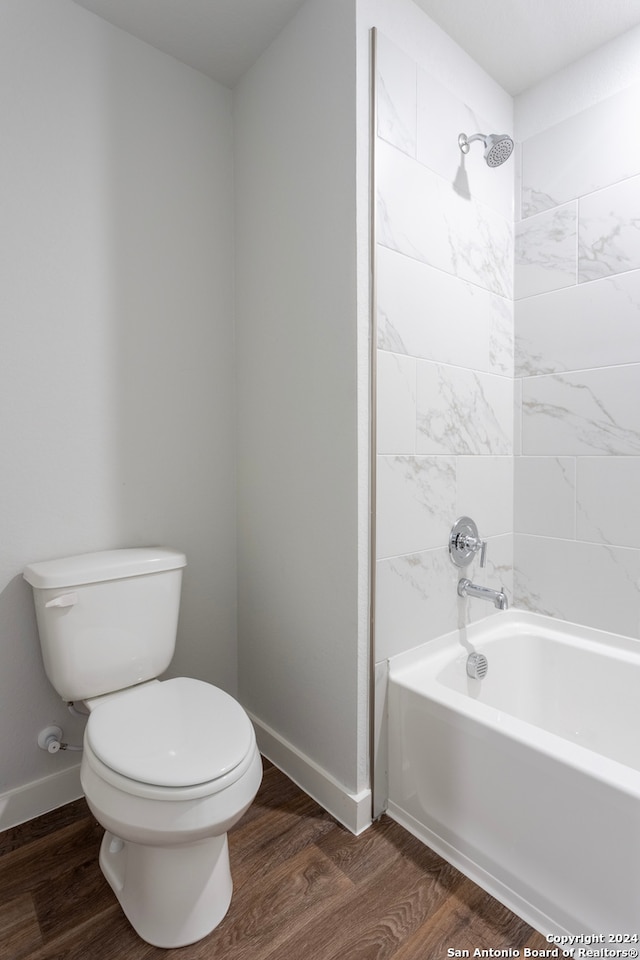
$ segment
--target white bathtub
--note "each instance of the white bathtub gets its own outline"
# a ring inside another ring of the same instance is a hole
[[[389,814],[543,934],[587,934],[620,935],[640,933],[640,642],[524,612],[510,610],[389,660]],[[466,657],[471,650],[485,653],[490,667],[484,680],[470,680],[466,674]]]

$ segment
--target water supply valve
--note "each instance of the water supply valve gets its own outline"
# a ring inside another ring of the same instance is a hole
[[[59,726],[53,725],[40,731],[37,741],[39,747],[51,754],[57,753],[61,748],[63,731]]]

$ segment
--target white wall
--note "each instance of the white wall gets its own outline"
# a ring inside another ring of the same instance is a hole
[[[178,649],[173,669],[215,681],[233,692],[236,686],[232,271],[232,143],[231,92],[65,0],[4,0],[0,36],[0,111],[3,121],[0,275],[3,345],[0,355],[0,440],[2,445],[0,576],[0,827],[63,801],[78,786],[75,772],[24,791],[23,787],[77,764],[77,755],[49,757],[34,745],[40,727],[57,721],[71,740],[81,736],[81,725],[70,718],[43,674],[30,593],[20,574],[26,562],[116,546],[162,543],[182,548],[188,555]]]
[[[523,131],[520,218],[517,228],[515,283],[516,372],[520,442],[515,467],[516,594],[517,605],[565,619],[636,637],[640,636],[640,527],[636,502],[640,473],[640,252],[637,241],[640,188],[637,123],[640,100],[640,69],[637,53],[640,30],[633,30],[523,95],[516,103],[519,130]]]
[[[366,586],[368,574],[366,520],[367,501],[366,412],[360,409],[367,385],[356,381],[362,354],[357,325],[355,6],[342,0],[309,0],[234,90],[236,166],[238,402],[239,694],[255,719],[263,748],[338,816],[356,828],[367,805],[367,653]]]

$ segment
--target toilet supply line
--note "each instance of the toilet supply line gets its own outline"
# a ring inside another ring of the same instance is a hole
[[[38,735],[37,742],[39,747],[51,754],[55,754],[62,750],[76,751],[81,752],[83,749],[82,745],[70,744],[62,739],[63,735],[63,729],[56,725],[52,725],[43,729]]]

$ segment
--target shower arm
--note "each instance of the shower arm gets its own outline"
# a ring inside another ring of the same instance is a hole
[[[461,133],[458,138],[458,144],[461,151],[465,154],[469,153],[471,143],[477,140],[481,140],[485,145],[488,137],[484,134],[478,133],[468,137],[465,133]]]

